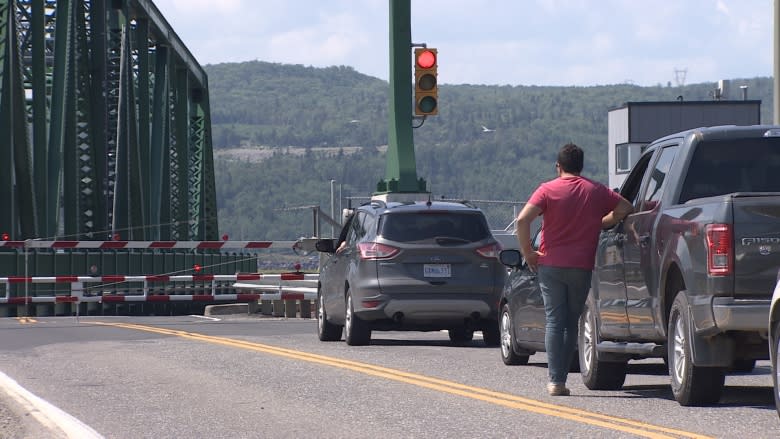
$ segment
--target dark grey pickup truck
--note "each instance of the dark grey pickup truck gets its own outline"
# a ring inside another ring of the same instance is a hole
[[[780,126],[726,126],[699,128],[671,135],[650,143],[632,170],[619,192],[634,204],[635,212],[600,236],[591,293],[580,322],[580,365],[583,382],[591,389],[618,389],[624,384],[628,360],[653,357],[664,358],[669,369],[674,397],[682,405],[706,405],[719,401],[727,372],[752,370],[757,359],[769,359],[766,336],[769,305],[780,264]]]

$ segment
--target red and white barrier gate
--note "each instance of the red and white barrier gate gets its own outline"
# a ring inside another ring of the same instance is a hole
[[[0,297],[0,304],[55,303],[100,302],[104,303],[131,302],[219,301],[248,302],[259,300],[307,300],[316,299],[316,287],[306,287],[283,285],[282,281],[310,281],[316,283],[319,274],[293,273],[269,274],[240,273],[233,275],[151,275],[132,276],[118,275],[96,276],[64,276],[34,277],[16,276],[0,277],[0,285],[5,284],[5,297]],[[70,295],[10,297],[9,284],[23,284],[70,283]],[[210,282],[210,294],[156,294],[150,283],[170,283],[172,282]],[[142,282],[141,294],[88,293],[95,288],[85,290],[84,284],[93,283],[101,283],[111,286],[125,282]],[[217,289],[230,288],[241,290],[256,290],[258,293],[218,294]],[[279,281],[279,285],[265,285],[250,282],[269,279]],[[218,286],[216,282],[231,282],[235,283],[229,286]]]
[[[118,240],[108,241],[46,241],[40,240],[6,241],[0,240],[0,247],[24,249],[29,248],[54,249],[102,249],[107,250],[118,249],[244,249],[291,248],[300,244],[301,240],[295,241],[169,241],[122,241]]]

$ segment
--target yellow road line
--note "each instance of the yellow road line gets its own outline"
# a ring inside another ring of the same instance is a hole
[[[708,436],[646,423],[639,421],[607,415],[580,409],[548,403],[518,396],[440,379],[375,365],[342,359],[240,340],[150,326],[125,323],[90,322],[94,324],[123,328],[181,337],[195,340],[267,353],[293,359],[311,362],[349,370],[478,400],[506,407],[559,418],[650,438],[672,438],[677,437],[701,439],[710,439]]]
[[[16,317],[17,320],[20,324],[37,323],[37,320],[34,319],[30,317]]]

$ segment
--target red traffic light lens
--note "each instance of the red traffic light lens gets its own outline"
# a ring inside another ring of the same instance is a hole
[[[2,240],[5,241],[9,241],[10,239],[10,235],[8,233],[4,232],[3,234],[2,232]]]
[[[416,61],[418,66],[422,68],[427,69],[431,68],[436,65],[436,54],[430,50],[426,50],[419,53]]]
[[[193,267],[193,271],[194,269],[195,273],[199,273],[200,272],[202,267],[198,264],[194,264]]]

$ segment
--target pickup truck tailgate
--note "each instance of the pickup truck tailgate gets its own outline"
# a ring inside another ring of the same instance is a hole
[[[735,296],[747,298],[771,297],[780,265],[780,194],[734,194],[733,201],[735,265],[734,270]]]

